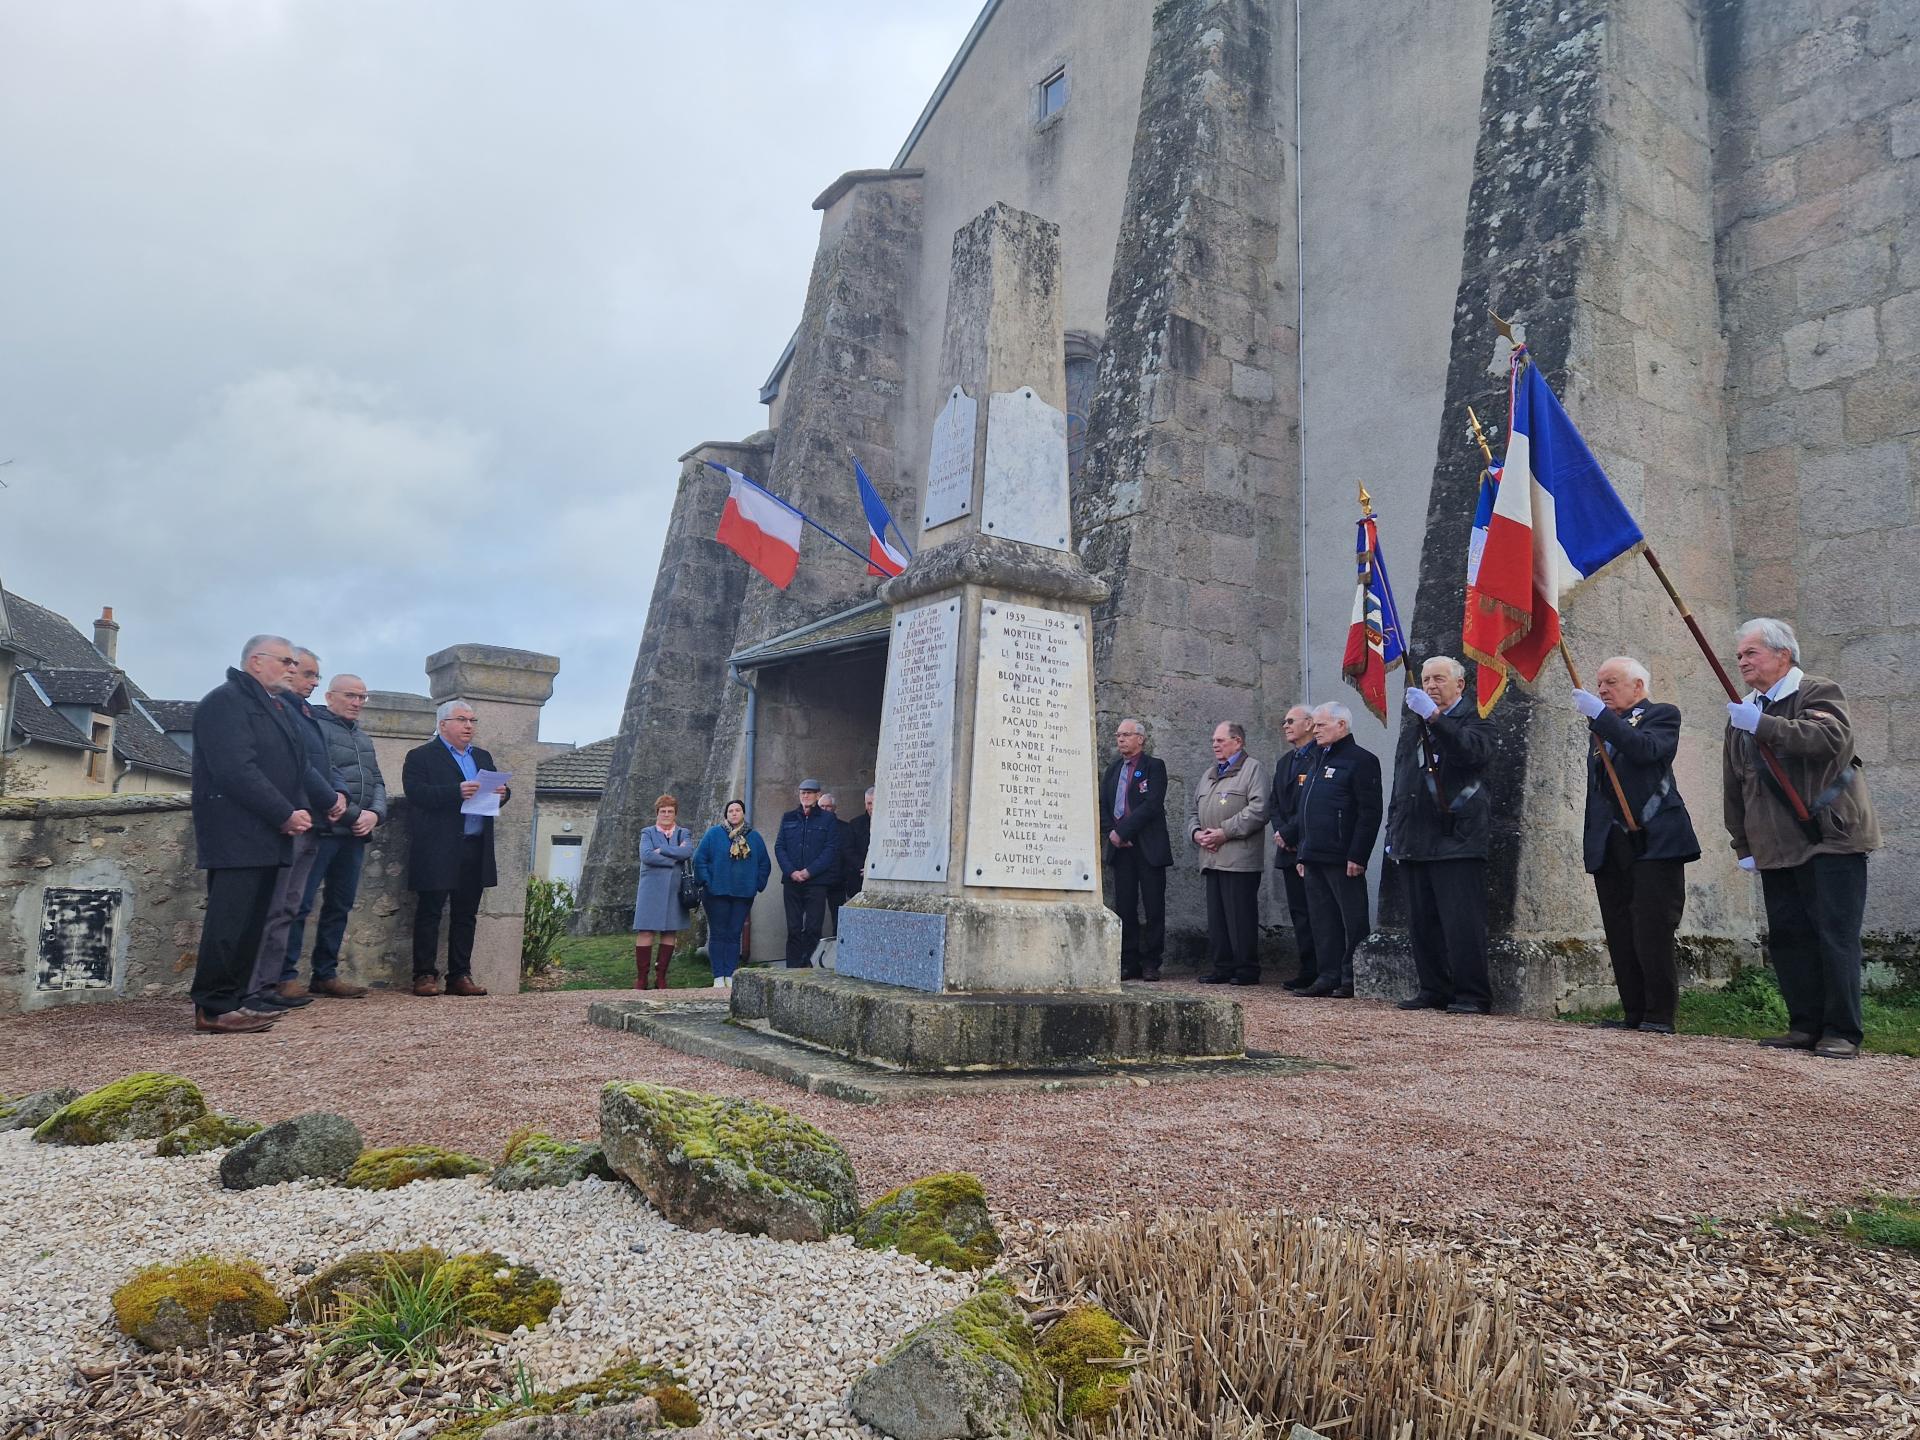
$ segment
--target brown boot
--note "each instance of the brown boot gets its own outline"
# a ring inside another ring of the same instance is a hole
[[[636,977],[635,990],[644,990],[648,988],[648,971],[650,959],[649,949],[645,946],[636,942],[635,949]]]
[[[667,989],[668,969],[675,942],[671,939],[663,937],[658,942],[657,958],[655,964],[655,974],[654,989]]]

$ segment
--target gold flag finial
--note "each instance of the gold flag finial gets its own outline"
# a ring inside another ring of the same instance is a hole
[[[1492,466],[1494,458],[1487,440],[1484,429],[1472,407],[1468,405],[1467,410],[1472,434],[1487,464]]]
[[[1374,514],[1370,495],[1363,483],[1357,482],[1358,496],[1363,518],[1369,518]]]
[[[1511,323],[1489,307],[1488,313],[1497,332],[1511,343],[1516,344],[1520,343],[1515,336]]]

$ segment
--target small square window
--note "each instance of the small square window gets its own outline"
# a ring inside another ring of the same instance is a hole
[[[1063,109],[1069,97],[1067,70],[1063,67],[1042,81],[1038,87],[1039,101],[1039,119],[1045,120]]]

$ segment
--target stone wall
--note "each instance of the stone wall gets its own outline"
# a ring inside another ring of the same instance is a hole
[[[1912,952],[1920,925],[1920,728],[1912,721],[1920,680],[1920,552],[1920,22],[1912,0],[1748,0],[1715,6],[1712,18],[1712,114],[1719,269],[1730,353],[1730,460],[1738,479],[1734,555],[1741,613],[1777,615],[1796,624],[1809,671],[1838,679],[1849,695],[1858,745],[1887,843],[1869,869],[1868,929],[1877,948]]]

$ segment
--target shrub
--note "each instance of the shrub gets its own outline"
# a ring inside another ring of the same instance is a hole
[[[551,965],[554,946],[565,934],[575,910],[576,897],[566,882],[546,880],[531,874],[527,881],[522,957],[523,973],[527,975],[543,975]]]

